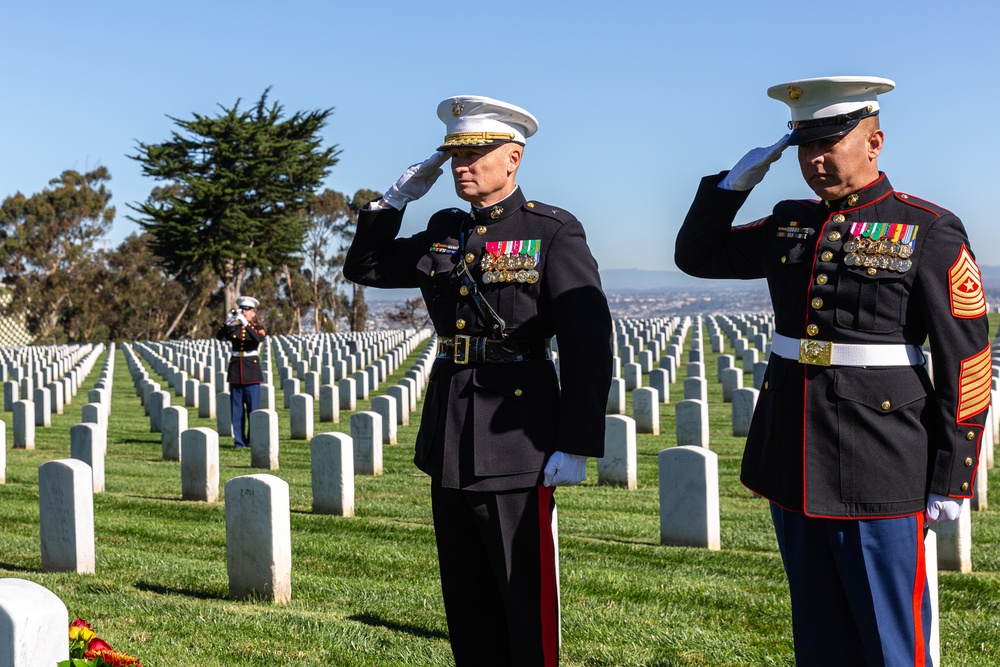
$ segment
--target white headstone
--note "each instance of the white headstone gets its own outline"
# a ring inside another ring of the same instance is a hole
[[[349,435],[337,432],[329,432],[314,436],[311,442],[311,467],[313,502],[313,512],[319,514],[331,514],[348,517],[354,516],[354,481],[353,442]]]
[[[249,427],[250,431],[251,467],[274,470],[278,470],[279,448],[279,424],[278,413],[273,410],[262,410],[254,410],[250,415]]]
[[[354,378],[342,378],[338,383],[340,403],[340,409],[352,412],[356,410],[356,390]]]
[[[370,411],[360,411],[352,414],[350,418],[351,437],[354,445],[354,455],[355,473],[363,475],[381,475],[383,470],[382,449],[382,417],[378,413]]]
[[[732,430],[733,436],[740,437],[744,437],[748,435],[759,391],[754,388],[741,388],[734,390],[732,397]]]
[[[175,461],[180,460],[181,452],[181,434],[188,429],[188,413],[187,408],[179,406],[168,406],[162,410],[161,439],[161,459],[167,461]]]
[[[105,456],[107,448],[107,430],[98,424],[84,423],[71,426],[70,433],[71,458],[82,461],[92,469],[93,493],[103,493],[105,489]]]
[[[48,572],[74,572],[91,574],[95,572],[94,522],[93,497],[93,474],[89,465],[77,459],[49,460],[38,467],[38,483],[42,570]]]
[[[336,388],[331,384],[325,384],[320,386],[319,395],[319,422],[328,422],[339,423],[340,403]]]
[[[397,408],[396,401],[392,396],[384,395],[372,397],[371,404],[372,411],[376,412],[382,416],[382,438],[384,444],[392,445],[397,444]]]
[[[605,443],[605,456],[598,459],[598,484],[624,487],[630,490],[637,489],[637,468],[636,423],[632,418],[620,415],[607,415],[606,420]]]
[[[181,435],[181,464],[182,500],[213,502],[217,500],[219,488],[219,458],[218,433],[206,427],[197,427],[184,431]]]
[[[19,400],[14,403],[13,408],[13,448],[32,450],[35,448],[35,427],[34,412],[35,410],[33,402],[29,400]]]
[[[633,414],[637,433],[659,435],[659,401],[658,392],[650,387],[641,387],[632,391],[633,405]]]
[[[67,608],[58,596],[35,582],[13,578],[2,578],[0,582],[0,667],[54,667],[56,663],[69,659],[69,643],[68,638],[69,616]]]
[[[314,399],[309,393],[293,395],[290,400],[290,438],[293,440],[309,440],[313,437],[314,421],[314,409],[313,405]]]
[[[930,527],[937,535],[938,570],[967,573],[972,571],[971,552],[972,548],[971,529],[971,512],[970,503],[966,502],[958,519],[930,525]]]
[[[677,445],[694,446],[707,448],[709,444],[709,422],[705,403],[701,401],[692,399],[687,399],[677,403],[675,408],[676,434]]]
[[[227,567],[229,583],[229,597],[234,600],[258,597],[277,603],[288,603],[291,597],[291,540],[289,486],[283,479],[267,474],[238,476],[225,483]]]
[[[658,454],[661,544],[707,548],[718,551],[721,547],[717,455],[712,451],[698,447],[679,446],[663,450]]]

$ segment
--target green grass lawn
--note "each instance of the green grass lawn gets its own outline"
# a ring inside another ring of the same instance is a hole
[[[92,575],[41,572],[36,468],[47,460],[69,457],[69,433],[104,360],[100,360],[72,404],[45,429],[38,427],[34,451],[13,450],[9,412],[6,484],[0,486],[0,576],[33,580],[58,594],[73,616],[85,617],[115,648],[140,657],[146,667],[265,665],[326,666],[447,665],[452,663],[439,584],[429,501],[429,479],[414,468],[411,460],[419,413],[399,433],[399,445],[384,447],[384,476],[356,478],[355,517],[345,518],[312,514],[308,441],[290,441],[288,416],[276,387],[281,439],[280,470],[270,472],[290,485],[292,541],[292,601],[286,605],[228,600],[224,498],[213,504],[180,501],[180,464],[160,460],[160,433],[151,433],[120,349],[116,359],[106,465],[106,492],[94,496],[97,572]],[[562,664],[571,666],[792,665],[790,615],[786,584],[765,504],[738,483],[743,439],[731,437],[730,405],[721,403],[721,387],[713,381],[717,355],[708,353],[706,363],[710,380],[711,449],[719,455],[722,551],[660,546],[656,453],[675,444],[673,403],[661,407],[659,436],[638,436],[638,491],[598,487],[595,461],[583,486],[558,489],[562,615]],[[965,667],[1000,665],[1000,472],[990,470],[990,509],[973,515],[973,573],[940,573],[942,664]],[[236,451],[225,437],[220,441],[220,486],[235,476],[265,472],[249,468],[249,450]],[[315,423],[315,433],[349,430],[349,414],[342,412],[339,424]],[[216,425],[189,408],[189,427]],[[385,386],[395,383],[418,357],[423,344]],[[681,381],[671,387],[675,402],[683,394]]]

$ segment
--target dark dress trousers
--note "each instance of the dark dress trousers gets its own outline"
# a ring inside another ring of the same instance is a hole
[[[451,641],[458,664],[553,664],[558,629],[551,615],[556,613],[550,525],[551,490],[540,487],[547,458],[556,450],[586,456],[603,456],[606,406],[612,371],[612,322],[595,261],[587,245],[582,225],[569,212],[535,201],[527,201],[518,188],[499,204],[470,212],[454,208],[434,213],[425,230],[407,238],[396,238],[404,213],[391,208],[362,212],[344,267],[344,277],[361,284],[384,288],[419,287],[437,335],[445,341],[432,368],[415,448],[415,465],[431,476],[436,538]],[[474,301],[476,291],[503,321],[505,336],[522,351],[516,362],[489,361],[491,327]],[[557,338],[559,373],[547,353],[547,340]],[[472,284],[461,277],[465,266]]]

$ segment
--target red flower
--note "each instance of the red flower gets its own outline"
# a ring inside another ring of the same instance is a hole
[[[111,667],[143,667],[138,659],[126,653],[112,650],[110,648],[99,650],[89,650],[84,657],[89,660],[100,658]]]
[[[78,617],[71,623],[71,627],[83,627],[92,630],[91,626],[83,619]]]
[[[106,641],[96,636],[90,640],[87,646],[88,652],[93,651],[102,651],[106,650],[110,651],[111,647]]]

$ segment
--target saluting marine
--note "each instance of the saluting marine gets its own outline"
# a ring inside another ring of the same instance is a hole
[[[231,311],[225,322],[216,333],[216,339],[231,343],[231,357],[227,374],[227,380],[230,390],[231,421],[233,428],[234,443],[236,450],[249,446],[250,440],[249,421],[251,413],[259,408],[260,398],[260,385],[264,380],[259,358],[259,348],[266,336],[265,328],[255,319],[259,301],[253,297],[241,296],[237,300],[237,308]]]
[[[752,150],[731,171],[704,178],[676,240],[675,263],[688,274],[708,278],[767,278],[777,329],[743,457],[741,479],[747,487],[770,500],[775,531],[790,585],[796,662],[801,665],[930,665],[927,647],[931,623],[923,555],[924,521],[953,520],[972,494],[990,393],[991,361],[982,279],[961,220],[948,210],[894,189],[876,164],[884,142],[877,95],[893,90],[894,82],[879,77],[832,77],[794,81],[769,88],[768,94],[791,107],[790,133],[770,147]],[[752,189],[787,146],[797,146],[802,177],[821,200],[779,202],[767,218],[733,228],[732,223]],[[923,345],[929,339],[934,384],[924,367]]]
[[[415,452],[415,464],[432,477],[432,506],[450,640],[457,666],[556,665],[558,658],[558,595],[551,521],[554,504],[551,486],[579,483],[586,476],[586,457],[603,455],[605,410],[611,377],[611,317],[581,222],[565,210],[525,198],[515,181],[526,139],[537,131],[537,120],[523,108],[481,96],[458,96],[442,101],[436,112],[448,129],[444,142],[431,158],[410,168],[381,198],[362,211],[354,240],[345,260],[344,276],[356,283],[386,288],[419,287],[438,337],[437,359],[431,371]],[[427,192],[450,156],[457,195],[473,207],[445,209],[432,216],[425,230],[409,238],[397,238],[405,205]],[[550,338],[558,340],[559,375],[552,360]]]

